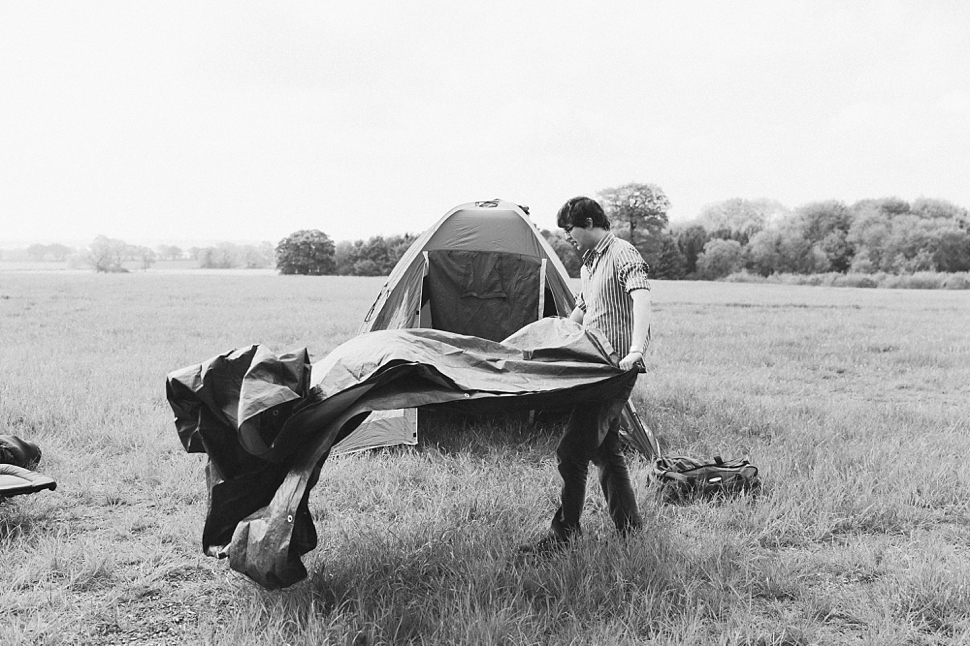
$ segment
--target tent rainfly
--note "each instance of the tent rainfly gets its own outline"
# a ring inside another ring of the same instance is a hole
[[[410,246],[391,273],[365,317],[359,333],[388,329],[431,328],[500,342],[525,326],[547,316],[568,316],[576,305],[565,266],[528,216],[528,208],[498,199],[460,204],[449,211]],[[359,427],[332,448],[332,454],[343,454],[376,448],[417,442],[417,409],[374,411]],[[623,416],[621,433],[647,457],[660,456],[656,440],[642,424],[630,404]]]

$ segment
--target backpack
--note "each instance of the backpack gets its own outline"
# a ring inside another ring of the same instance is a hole
[[[668,456],[657,459],[654,464],[654,477],[660,484],[660,494],[665,502],[676,502],[697,497],[724,496],[759,490],[761,485],[757,468],[745,459],[725,461],[719,456],[714,456],[712,461],[706,462],[684,456]]]

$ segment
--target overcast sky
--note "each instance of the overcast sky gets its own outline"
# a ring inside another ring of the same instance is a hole
[[[822,198],[851,202],[865,197],[942,198],[970,208],[970,3],[962,1],[720,1],[620,2],[516,1],[464,2],[203,2],[54,2],[0,0],[0,242],[89,242],[98,234],[136,242],[279,240],[297,229],[317,228],[339,241],[424,230],[456,204],[498,197],[530,206],[539,227],[554,228],[556,210],[565,199],[630,182],[655,182],[669,194],[672,221],[693,219],[706,204],[732,198],[773,198],[792,208]]]

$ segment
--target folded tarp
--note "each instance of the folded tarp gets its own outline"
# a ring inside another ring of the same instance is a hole
[[[445,407],[478,413],[564,407],[607,398],[629,386],[637,371],[620,371],[608,342],[595,330],[586,330],[569,320],[549,318],[530,324],[501,343],[432,329],[405,329],[370,332],[349,340],[312,367],[306,349],[280,356],[258,345],[235,350],[167,375],[166,389],[180,439],[186,451],[208,453],[209,507],[202,538],[204,552],[213,556],[229,556],[230,566],[268,588],[286,587],[307,576],[300,557],[316,546],[317,536],[306,501],[332,445],[354,429],[371,411],[421,407]]]

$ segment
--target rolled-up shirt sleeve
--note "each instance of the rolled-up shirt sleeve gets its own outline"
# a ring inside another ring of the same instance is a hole
[[[649,268],[646,262],[636,253],[635,259],[632,254],[628,257],[624,257],[622,264],[618,272],[618,278],[627,293],[631,292],[637,289],[645,289],[650,290],[650,285],[648,279],[648,272]]]

